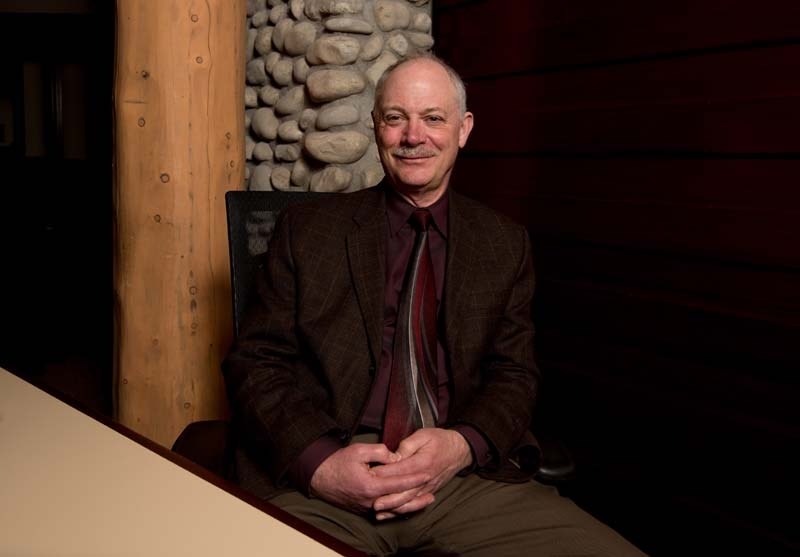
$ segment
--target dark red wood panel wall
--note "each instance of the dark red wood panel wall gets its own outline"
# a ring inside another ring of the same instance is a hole
[[[573,489],[574,498],[656,555],[676,555],[698,546],[711,551],[752,549],[768,555],[800,553],[796,524],[777,505],[793,505],[799,497],[795,449],[800,443],[800,41],[800,1],[766,0],[757,3],[722,0],[680,0],[645,2],[626,0],[434,0],[435,50],[464,76],[476,127],[455,171],[455,187],[526,224],[533,239],[539,287],[536,300],[539,357],[545,378],[538,418],[553,423],[576,454],[581,473]]]

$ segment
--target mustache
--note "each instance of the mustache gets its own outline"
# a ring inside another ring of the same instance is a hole
[[[418,158],[435,156],[437,152],[431,149],[423,147],[397,147],[392,150],[392,155],[402,157],[412,158],[416,157]]]

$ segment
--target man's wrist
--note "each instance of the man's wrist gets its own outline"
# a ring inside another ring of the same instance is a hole
[[[342,447],[341,441],[329,434],[318,439],[307,447],[303,451],[290,468],[288,473],[291,482],[294,487],[306,495],[311,495],[311,481],[316,471],[321,464],[334,453]]]
[[[464,470],[473,470],[475,459],[473,450],[467,438],[459,431],[455,431],[459,436],[463,449],[463,451],[459,467],[459,471]]]
[[[460,472],[462,474],[470,473],[476,469],[484,467],[490,463],[493,457],[489,443],[481,433],[475,428],[466,424],[456,424],[451,429],[461,434],[466,441],[470,449],[471,463]]]

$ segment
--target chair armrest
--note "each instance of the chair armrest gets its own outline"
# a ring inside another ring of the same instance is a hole
[[[227,421],[218,420],[192,422],[185,427],[172,446],[172,451],[185,457],[213,473],[227,479],[229,475],[232,458],[231,427]]]
[[[541,461],[539,469],[535,477],[538,481],[545,484],[559,486],[574,478],[576,473],[576,468],[575,463],[570,453],[564,444],[557,439],[547,436],[537,437],[541,451]]]

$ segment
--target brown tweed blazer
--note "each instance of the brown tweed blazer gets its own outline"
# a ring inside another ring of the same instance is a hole
[[[237,478],[244,487],[264,497],[285,484],[286,470],[303,449],[322,435],[333,434],[346,441],[356,429],[381,354],[385,254],[385,185],[290,207],[279,219],[269,248],[265,275],[259,280],[257,302],[243,324],[239,339],[223,366],[242,450],[237,458]],[[451,191],[445,285],[443,297],[443,324],[452,391],[448,422],[470,424],[484,434],[498,457],[494,467],[479,472],[484,476],[511,481],[527,480],[535,470],[538,453],[529,429],[539,376],[534,361],[531,310],[534,282],[528,237],[524,228],[473,201]],[[512,467],[508,457],[517,457]]]

